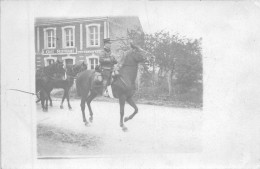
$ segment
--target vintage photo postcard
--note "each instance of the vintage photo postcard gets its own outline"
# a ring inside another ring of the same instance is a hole
[[[86,168],[244,168],[260,169],[260,117],[258,105],[260,93],[259,89],[260,35],[259,29],[260,3],[256,1],[150,1],[144,0],[134,1],[1,1],[1,167],[5,169],[14,168],[25,169],[67,168],[71,169]]]

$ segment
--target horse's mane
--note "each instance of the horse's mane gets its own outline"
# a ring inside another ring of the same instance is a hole
[[[69,75],[74,76],[75,76],[79,73],[87,68],[88,67],[84,67],[87,66],[83,63],[81,64],[76,64],[67,66],[67,71],[66,71]]]
[[[52,63],[54,64],[51,64],[43,68],[43,72],[47,75],[52,75],[58,72],[55,71],[56,66],[58,66],[57,63]]]
[[[62,72],[57,72],[57,69],[59,65],[57,65],[59,64],[55,62],[55,63],[49,65],[44,67],[42,67],[36,71],[36,78],[41,78],[45,76],[52,77],[52,78],[57,74],[61,73]]]

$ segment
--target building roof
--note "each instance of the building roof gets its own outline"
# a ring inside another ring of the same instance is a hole
[[[76,22],[87,21],[100,20],[104,20],[108,18],[106,17],[85,17],[79,18],[63,17],[39,17],[35,19],[35,24],[36,26],[40,25],[51,24],[55,24],[71,22]]]
[[[143,32],[143,31],[139,18],[136,16],[129,16],[127,17],[123,16],[119,16],[117,17],[108,17],[108,21],[110,25],[109,24],[110,32],[110,38],[114,39],[121,38],[126,38],[128,35],[128,31],[133,30],[137,30]]]
[[[106,20],[110,23],[112,27],[124,28],[131,29],[140,29],[142,32],[142,27],[139,19],[138,16],[107,16],[105,17],[82,17],[78,18],[64,17],[57,17],[59,18],[51,17],[40,17],[35,19],[35,26],[54,24],[58,24],[74,22],[90,21],[101,20]]]
[[[115,27],[118,27],[132,29],[140,29],[142,32],[142,27],[138,16],[116,16],[114,17],[108,17],[108,20],[111,25]]]

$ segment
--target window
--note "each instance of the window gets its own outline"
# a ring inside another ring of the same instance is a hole
[[[54,63],[56,60],[57,62],[57,57],[52,57],[50,54],[48,57],[44,57],[44,66],[47,66]]]
[[[100,25],[98,24],[92,24],[90,25],[86,25],[87,33],[87,47],[99,47],[100,45]]]
[[[73,59],[66,59],[65,61],[65,65],[68,66],[74,65],[73,64]]]
[[[65,29],[65,37],[66,35],[65,41],[66,41],[65,45],[66,47],[70,47],[74,46],[73,38],[72,29]]]
[[[54,63],[54,59],[47,59],[47,65],[46,66],[50,65]]]
[[[56,28],[45,28],[44,31],[44,38],[45,42],[44,43],[44,47],[48,49],[52,48],[56,48]]]
[[[63,44],[63,48],[66,48],[75,47],[75,26],[65,26],[67,27],[62,27],[62,32]]]
[[[77,57],[68,55],[64,57],[62,57],[63,63],[63,65],[68,66],[74,65],[76,60],[76,58]]]
[[[97,46],[98,44],[98,30],[96,26],[91,26],[90,28],[89,26],[89,31],[90,35],[89,33],[90,39],[90,46]]]
[[[98,64],[98,58],[89,58],[90,69],[95,69],[95,68]]]

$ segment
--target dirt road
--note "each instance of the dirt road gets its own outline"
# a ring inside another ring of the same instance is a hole
[[[40,104],[37,105],[38,143],[38,156],[63,156],[98,155],[128,154],[162,153],[197,153],[202,151],[201,140],[201,136],[202,118],[203,114],[202,110],[194,109],[173,108],[160,106],[144,105],[138,105],[140,111],[132,120],[125,123],[128,128],[128,132],[123,132],[119,126],[119,105],[115,103],[93,101],[92,106],[94,114],[94,120],[87,128],[83,123],[79,100],[73,100],[71,103],[73,109],[70,111],[64,103],[64,109],[59,108],[59,101],[53,101],[54,107],[50,107],[48,112],[42,112]],[[125,113],[126,117],[134,111],[129,105],[126,105]],[[87,109],[85,114],[89,117]]]

